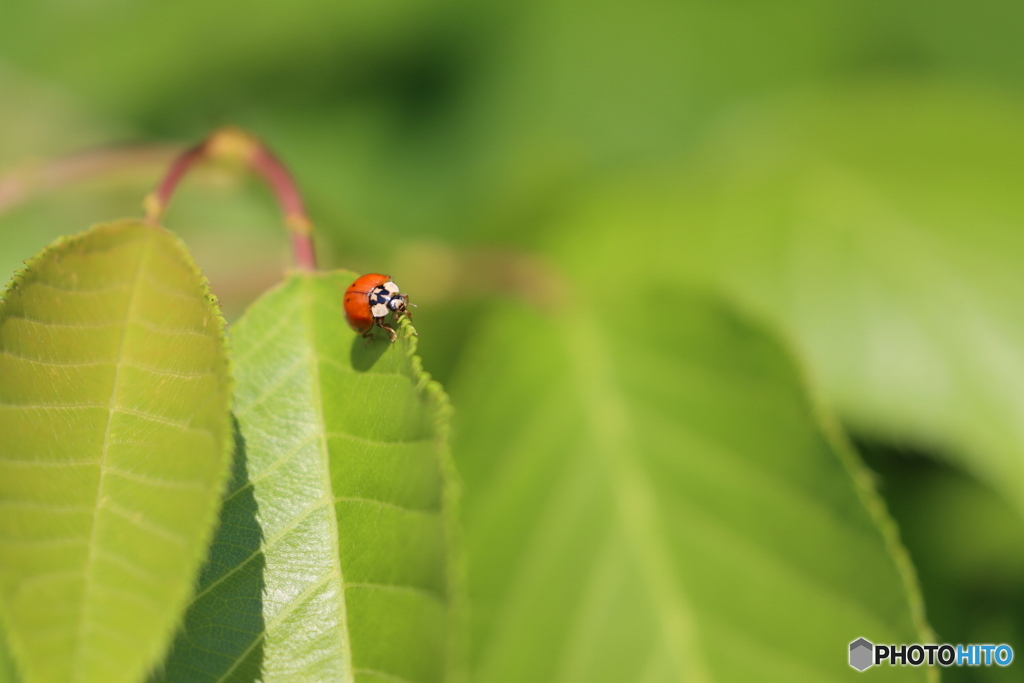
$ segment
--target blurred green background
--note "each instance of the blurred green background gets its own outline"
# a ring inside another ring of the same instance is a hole
[[[613,267],[639,283],[647,276],[714,285],[777,327],[800,353],[813,378],[863,448],[919,571],[932,626],[950,642],[1008,642],[1024,653],[1024,327],[1020,303],[1024,294],[1024,5],[1006,0],[706,2],[419,2],[254,1],[6,0],[0,8],[0,233],[0,272],[8,274],[51,239],[118,216],[137,215],[173,144],[195,142],[220,125],[236,124],[267,140],[297,176],[316,222],[324,265],[390,272],[413,297],[426,367],[444,382],[452,377],[487,301],[529,287],[534,258],[544,259],[600,293],[600,273]],[[165,221],[190,244],[231,319],[280,276],[289,259],[273,200],[255,181],[223,169],[209,169],[185,183]],[[1023,668],[950,671],[945,680],[1024,680]]]

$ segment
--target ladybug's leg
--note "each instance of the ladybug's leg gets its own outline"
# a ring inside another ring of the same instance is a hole
[[[375,323],[380,327],[386,330],[389,334],[391,343],[395,342],[397,338],[397,334],[395,330],[390,326],[384,322],[384,318],[383,317],[379,318],[375,318]]]

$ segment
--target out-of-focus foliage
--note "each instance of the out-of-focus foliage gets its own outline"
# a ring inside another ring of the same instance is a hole
[[[600,281],[607,267],[630,268],[631,279],[652,272],[681,281],[712,281],[776,320],[797,340],[832,403],[857,428],[942,447],[1024,510],[1024,325],[1017,312],[1024,297],[1024,234],[1024,163],[1024,106],[976,89],[919,86],[901,81],[792,99],[735,114],[679,175],[641,174],[581,201],[550,233],[564,262],[585,281]]]
[[[0,680],[4,683],[14,683],[18,680],[16,671],[8,648],[6,642],[6,631],[5,637],[0,645]]]
[[[41,185],[31,162],[110,142],[190,141],[225,123],[242,125],[269,141],[295,172],[317,221],[324,264],[389,272],[412,294],[426,367],[443,378],[480,374],[486,334],[477,334],[497,291],[543,299],[559,313],[571,312],[580,289],[597,304],[614,299],[606,274],[616,272],[634,299],[615,304],[623,328],[642,338],[659,336],[673,316],[647,282],[697,283],[738,301],[792,346],[814,389],[847,426],[873,439],[915,446],[958,466],[937,477],[894,464],[884,447],[873,461],[923,580],[926,606],[941,637],[1008,642],[1024,652],[1021,617],[1024,492],[1024,330],[1020,324],[1024,108],[1024,6],[1007,0],[729,3],[596,2],[366,2],[188,0],[164,6],[122,1],[8,0],[0,12],[0,172],[18,167],[29,185]],[[257,186],[216,168],[188,183],[166,218],[189,244],[232,320],[281,276],[287,257],[270,200]],[[157,164],[141,165],[49,189],[30,201],[4,204],[11,191],[0,182],[0,277],[57,236],[114,216],[132,214],[159,172]],[[942,529],[964,529],[968,519],[1006,532],[956,543]],[[542,267],[520,267],[546,258],[570,280],[567,290],[547,291]],[[509,363],[539,364],[550,350],[539,340],[532,356],[512,344]],[[990,606],[978,631],[957,630],[979,599]],[[1000,568],[980,599],[981,567]],[[944,671],[948,680],[969,680],[978,670]],[[984,670],[995,681],[1013,670]],[[912,515],[914,503],[937,513]]]
[[[650,283],[674,316],[656,324],[660,334],[641,338],[615,314],[629,299],[623,291],[602,314],[585,306],[558,322],[518,307],[503,306],[486,321],[466,370],[453,385],[453,400],[462,407],[455,450],[467,493],[464,506],[471,605],[474,609],[472,680],[483,682],[535,680],[588,681],[838,680],[859,675],[832,652],[828,643],[849,642],[848,633],[871,633],[884,642],[925,642],[929,637],[907,559],[895,546],[894,530],[851,452],[823,429],[788,355],[766,334],[714,300]],[[872,673],[896,680],[928,680],[926,669],[888,668]]]
[[[161,135],[194,140],[222,122],[242,124],[274,143],[292,164],[322,216],[339,221],[328,229],[357,241],[350,227],[373,225],[402,234],[478,234],[488,229],[522,230],[508,221],[508,211],[529,213],[562,184],[591,173],[684,151],[724,106],[774,92],[836,80],[897,72],[919,77],[971,78],[1016,86],[1021,75],[1024,10],[1003,0],[974,3],[873,2],[789,0],[760,7],[697,3],[584,3],[574,0],[479,5],[462,1],[361,3],[312,0],[287,5],[271,0],[246,4],[190,1],[162,7],[104,1],[88,4],[10,0],[0,23],[0,55],[17,73],[46,85],[122,140]]]
[[[1024,531],[1016,519],[1016,511],[976,482],[967,479],[947,465],[904,450],[867,444],[863,449],[870,465],[884,476],[883,491],[916,564],[922,587],[927,595],[929,621],[943,642],[1019,642],[1024,634],[1016,617],[1024,607],[1024,594],[1019,577],[1024,570]],[[972,680],[971,671],[961,669],[944,671],[943,678],[947,683]]]

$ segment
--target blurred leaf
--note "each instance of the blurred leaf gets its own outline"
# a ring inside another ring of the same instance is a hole
[[[6,635],[5,631],[0,631],[3,635],[0,639],[0,683],[19,683],[20,678],[17,674],[13,660],[6,641]]]
[[[913,572],[884,510],[858,460],[831,428],[822,427],[791,359],[770,336],[716,302],[647,281],[625,281],[614,272],[605,281],[613,291],[595,316],[578,294],[561,324],[519,307],[502,306],[485,325],[452,392],[460,411],[454,452],[466,485],[464,512],[473,618],[473,681],[644,681],[853,680],[858,674],[846,664],[846,647],[860,635],[877,642],[920,642],[928,636]],[[932,680],[924,670],[885,667],[871,673],[889,680]],[[632,315],[639,295],[657,304],[659,315],[648,324]]]
[[[990,488],[949,465],[908,451],[871,443],[862,449],[870,467],[880,474],[880,492],[885,496],[916,567],[931,623],[941,642],[983,642],[1008,643],[1016,647],[1024,638],[1024,524],[1014,508]],[[977,680],[978,676],[967,668],[943,671],[943,682]],[[1000,671],[988,670],[983,679],[992,681],[1015,680],[1012,667]]]
[[[196,106],[196,101],[175,101],[174,93],[197,91],[201,101],[245,94],[229,77],[254,72],[274,72],[273,63],[304,64],[321,71],[347,63],[353,54],[393,46],[411,34],[436,5],[416,0],[393,0],[370,4],[302,0],[288,5],[266,0],[240,7],[231,3],[187,0],[163,7],[138,5],[128,9],[114,2],[97,2],[88,8],[61,2],[46,4],[15,0],[5,5],[5,21],[0,27],[0,41],[6,58],[84,95],[107,111],[144,108],[160,102],[173,104],[179,112]],[[311,77],[294,68],[296,75],[310,85]],[[288,88],[287,77],[276,79],[279,86]],[[214,92],[216,83],[224,92]]]
[[[0,129],[5,132],[0,138],[0,172],[7,171],[12,166],[31,159],[38,160],[47,155],[66,153],[84,146],[108,142],[117,131],[108,124],[102,125],[98,117],[88,115],[82,104],[57,87],[34,79],[14,69],[0,58]],[[0,207],[5,197],[3,183],[0,181]]]
[[[587,282],[598,282],[612,265],[636,278],[652,272],[677,280],[713,282],[775,320],[797,340],[829,400],[858,430],[945,451],[1024,510],[1024,326],[1018,311],[1024,296],[1024,241],[1020,236],[1024,221],[1024,106],[997,93],[947,85],[919,86],[899,82],[808,94],[733,113],[685,173],[635,177],[613,189],[603,188],[548,231],[559,260]]]
[[[422,370],[408,322],[395,345],[380,336],[366,341],[347,328],[341,308],[343,292],[356,276],[343,271],[327,274],[294,274],[254,304],[232,330],[238,386],[234,405],[240,429],[235,481],[224,506],[221,531],[163,678],[169,681],[329,681],[439,681],[445,678],[451,598],[448,573],[450,500],[446,496],[443,432],[447,429],[447,398]]]
[[[231,2],[185,0],[166,6],[96,0],[85,6],[66,0],[7,0],[0,28],[0,58],[75,96],[119,129],[166,136],[197,137],[217,123],[240,123],[261,133],[290,158],[327,230],[348,240],[384,225],[396,233],[478,238],[483,229],[521,234],[525,221],[507,221],[508,216],[531,217],[537,205],[579,178],[686,151],[723,107],[748,98],[839,78],[900,74],[943,75],[1020,87],[1022,10],[1006,0],[984,0],[966,5],[952,1],[832,2],[785,0],[768,4],[546,1],[509,3],[403,0],[369,3],[254,0],[243,8]],[[480,207],[506,219],[503,224],[480,221]]]
[[[118,126],[100,122],[99,117],[87,115],[82,104],[53,85],[33,79],[11,67],[0,58],[0,205],[0,276],[4,281],[22,265],[27,255],[35,253],[60,236],[67,233],[67,225],[91,225],[138,209],[140,196],[150,188],[155,179],[148,178],[140,191],[137,178],[133,194],[127,206],[112,207],[111,202],[99,200],[94,186],[76,196],[63,194],[59,205],[25,207],[24,202],[40,194],[82,179],[83,155],[64,156],[91,145],[107,144],[121,132]]]
[[[33,259],[11,282],[0,305],[0,532],[0,590],[11,647],[27,681],[134,683],[164,650],[189,593],[212,530],[227,468],[230,438],[228,419],[229,383],[222,320],[205,283],[182,244],[165,230],[123,220],[56,242]]]
[[[769,3],[664,2],[644,1],[626,4],[606,1],[550,0],[495,4],[494,37],[488,44],[487,71],[469,83],[465,124],[460,127],[475,157],[461,188],[480,193],[507,228],[510,240],[521,234],[555,194],[584,181],[689,153],[721,112],[746,101],[815,84],[902,76],[928,78],[944,75],[1021,90],[1023,10],[1003,0],[985,0],[969,7],[949,0],[927,4],[917,0],[886,2],[822,2],[791,0]],[[479,220],[464,224],[469,238],[480,235]]]

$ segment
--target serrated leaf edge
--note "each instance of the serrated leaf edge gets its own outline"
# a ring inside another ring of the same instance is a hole
[[[406,355],[410,361],[415,388],[429,405],[435,436],[435,449],[443,481],[442,508],[447,546],[446,567],[448,605],[448,645],[445,680],[449,683],[460,683],[468,677],[468,642],[464,635],[468,628],[468,603],[465,591],[467,564],[460,520],[463,484],[457,470],[451,447],[451,425],[454,409],[449,396],[441,384],[424,369],[422,359],[418,354],[418,335],[411,320],[406,316],[399,321],[401,339],[407,343]]]
[[[98,232],[130,225],[135,225],[167,235],[176,249],[183,265],[198,279],[204,299],[214,314],[220,333],[224,364],[224,378],[226,382],[224,420],[225,434],[231,435],[230,412],[231,402],[234,391],[233,368],[228,337],[225,330],[227,326],[219,305],[219,301],[210,288],[209,281],[202,273],[184,242],[174,233],[161,226],[146,223],[137,219],[121,219],[113,221],[95,224],[78,233],[59,237],[26,261],[13,275],[0,294],[0,308],[5,303],[11,293],[17,291],[24,282],[30,270],[55,254],[66,253],[76,245]],[[212,509],[205,525],[206,531],[195,557],[190,559],[193,564],[193,587],[179,595],[177,608],[178,618],[165,627],[166,632],[161,635],[161,645],[147,658],[149,662],[145,671],[149,672],[159,665],[169,648],[194,589],[202,564],[215,530],[215,523],[219,517],[220,502],[229,480],[232,439],[226,437],[222,455],[224,461],[216,504]],[[28,660],[28,654],[20,651],[17,641],[10,639],[5,628],[0,633],[12,654],[15,666],[21,671],[20,661]],[[6,611],[6,607],[0,604],[0,610]]]
[[[899,528],[876,484],[876,480],[851,441],[837,416],[825,398],[821,387],[794,337],[767,317],[756,312],[737,298],[718,293],[713,295],[747,320],[757,325],[772,337],[789,361],[814,419],[827,443],[836,454],[853,483],[856,493],[881,535],[886,548],[897,569],[915,628],[920,643],[936,643],[936,635],[927,619],[926,608],[917,573],[911,557],[900,537]],[[941,675],[937,667],[925,667],[927,680],[931,683],[939,683]]]

